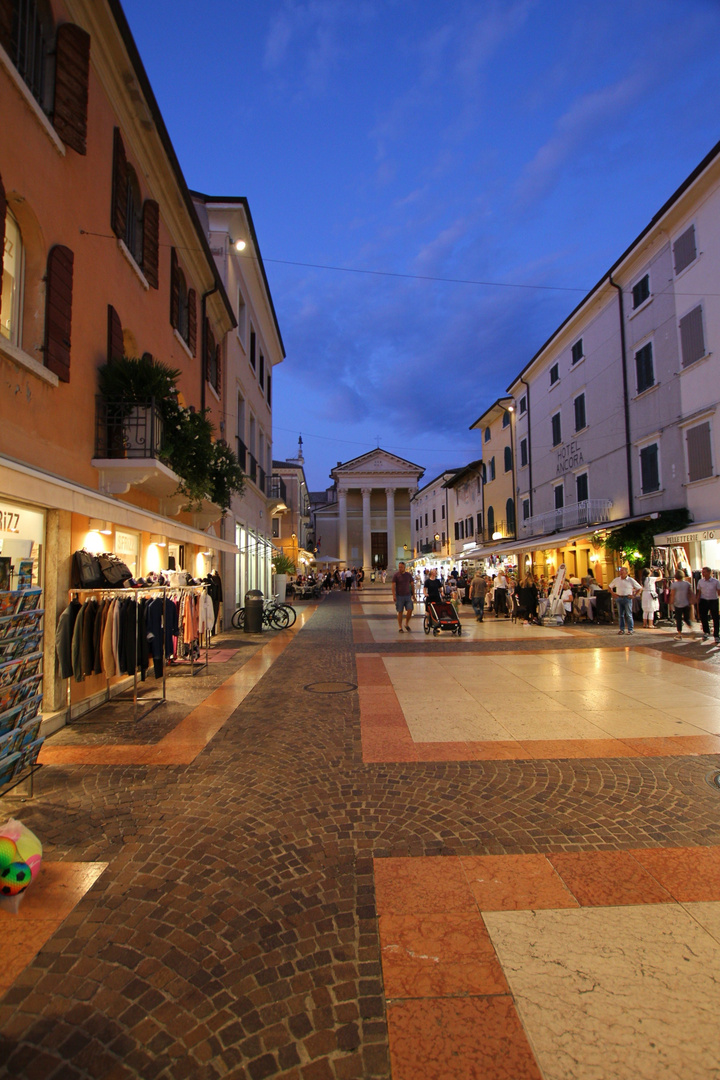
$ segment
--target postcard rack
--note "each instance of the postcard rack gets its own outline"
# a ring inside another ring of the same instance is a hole
[[[42,714],[43,621],[42,592],[22,579],[18,589],[0,591],[0,797],[24,781],[30,779],[30,796],[34,795],[34,773],[38,769],[37,758],[44,739],[39,736]]]

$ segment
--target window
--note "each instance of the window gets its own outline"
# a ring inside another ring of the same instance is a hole
[[[424,523],[427,528],[428,525],[428,515],[429,514],[425,513],[424,518]]]
[[[494,481],[496,477],[496,472],[495,457],[493,456],[490,462],[490,481]]]
[[[552,443],[553,447],[562,443],[561,426],[561,416],[559,412],[552,416],[551,420],[552,430]]]
[[[472,517],[467,517],[465,524],[465,533],[467,537],[473,537],[473,521]]]
[[[495,531],[495,524],[494,509],[491,505],[487,510],[487,530],[490,537],[491,537]]]
[[[459,532],[459,539],[462,540],[465,538],[464,527],[464,521],[460,521],[458,524]]]
[[[522,514],[524,522],[530,519],[530,501],[528,497],[522,501]]]
[[[137,266],[141,268],[148,285],[156,290],[159,286],[158,270],[159,256],[159,207],[156,201],[148,199],[143,203],[136,170],[128,163],[120,130],[116,127],[114,131],[111,212],[111,226],[115,234],[125,245]],[[174,301],[172,290],[174,286],[171,272],[171,306]],[[172,248],[173,265],[177,265],[175,252]]]
[[[509,535],[513,535],[516,529],[514,500],[510,497],[506,503],[506,518],[507,532]]]
[[[688,464],[688,476],[690,482],[709,477],[713,475],[711,436],[711,425],[708,421],[687,430],[686,437]]]
[[[583,341],[582,338],[573,344],[571,351],[571,360],[573,365],[583,359],[584,352],[583,351]]]
[[[238,290],[237,331],[238,335],[244,348],[246,348],[246,331],[247,311],[245,301],[242,292]]]
[[[482,535],[482,513],[480,510],[476,515],[476,529],[478,536]]]
[[[441,507],[441,520],[444,520],[445,518],[445,507],[443,504]]]
[[[185,276],[182,271],[178,267],[177,272],[178,306],[177,321],[176,329],[183,339],[187,340],[188,332],[188,291]]]
[[[650,296],[649,277],[648,273],[634,285],[632,290],[633,304],[633,309],[638,308]]]
[[[559,381],[559,364],[555,363],[550,370],[550,384],[552,385]]]
[[[481,480],[484,485],[487,481],[487,468],[484,462],[481,465]]]
[[[265,360],[264,355],[260,354],[259,361],[259,367],[258,378],[259,384],[261,389],[264,389],[265,377]]]
[[[577,502],[582,503],[587,501],[589,497],[588,490],[588,473],[584,473],[576,476],[576,486]]]
[[[9,26],[2,28],[2,41],[20,75],[30,91],[45,112],[50,113],[52,106],[52,82],[49,60],[52,49],[53,26],[51,18],[42,18],[48,7],[33,0],[24,0],[24,2],[6,4],[8,14],[2,13],[3,23],[7,17]]]
[[[680,273],[695,260],[697,255],[694,224],[692,225],[677,238],[673,245],[674,270],[676,275]]]
[[[690,366],[705,355],[705,349],[702,306],[700,304],[680,319],[679,325],[681,344],[682,364],[683,368]]]
[[[510,422],[510,413],[506,410],[503,415],[502,422],[502,427],[505,428],[509,426]]]
[[[255,331],[251,329],[250,336],[250,362],[253,369],[255,370],[256,366],[256,336]]]
[[[272,538],[279,538],[279,525],[280,523],[279,518],[275,517],[272,520]]]
[[[267,403],[270,408],[272,404],[271,383],[272,379],[270,374],[268,374],[267,379]]]
[[[519,410],[520,414],[524,414],[527,410],[527,399],[526,395],[523,395],[520,400],[519,405]]]
[[[22,342],[21,328],[23,283],[24,277],[24,255],[21,231],[15,218],[8,210],[4,222],[5,228],[4,251],[2,263],[2,290],[0,302],[0,334],[13,345],[20,347]]]
[[[526,438],[522,438],[520,442],[520,463],[521,467],[526,467],[528,464],[528,443]]]
[[[486,427],[485,431],[484,432],[484,440],[485,442],[490,441],[491,436],[491,432],[490,427]]]
[[[196,354],[197,334],[197,317],[196,294],[194,289],[188,289],[185,276],[179,264],[174,247],[171,252],[170,287],[170,323],[184,340],[193,356]]]
[[[444,531],[442,531],[441,536],[441,542],[444,546],[446,539],[446,535]]]
[[[587,426],[585,404],[585,394],[583,393],[574,399],[574,407],[575,429],[576,432],[580,431]]]
[[[454,532],[455,540],[459,540],[460,538],[460,531],[459,524],[457,521],[454,526]]]
[[[641,393],[645,390],[654,385],[654,379],[653,356],[652,343],[650,341],[635,353],[637,385],[637,392]]]
[[[559,484],[554,487],[554,505],[555,509],[562,509],[564,506],[564,488],[563,484]]]
[[[142,266],[143,256],[143,232],[142,201],[136,172],[132,166],[126,164],[126,193],[125,230],[122,238],[138,266]]]
[[[432,510],[432,522],[435,523],[436,521],[436,510],[434,507]]]
[[[640,451],[641,490],[643,494],[658,491],[660,487],[659,462],[659,448],[657,442],[644,447]]]
[[[504,448],[504,470],[506,473],[512,470],[512,452],[510,446]]]

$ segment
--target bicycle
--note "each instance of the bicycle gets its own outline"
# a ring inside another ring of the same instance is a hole
[[[272,600],[264,600],[262,615],[262,625],[272,629],[283,629],[291,627],[296,621],[297,614],[294,608],[288,604],[278,604],[277,594]],[[231,625],[236,629],[243,629],[245,617],[245,607],[237,608],[231,619]]]

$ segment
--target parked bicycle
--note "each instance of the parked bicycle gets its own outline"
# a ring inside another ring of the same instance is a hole
[[[278,595],[272,598],[264,601],[262,615],[262,625],[272,629],[283,629],[291,627],[296,621],[297,613],[290,604],[278,604]],[[236,629],[244,629],[245,607],[237,608],[231,619],[231,625]]]

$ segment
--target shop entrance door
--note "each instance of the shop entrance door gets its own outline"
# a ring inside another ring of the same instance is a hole
[[[388,564],[387,532],[372,532],[371,537],[372,569],[377,570],[386,569]]]

